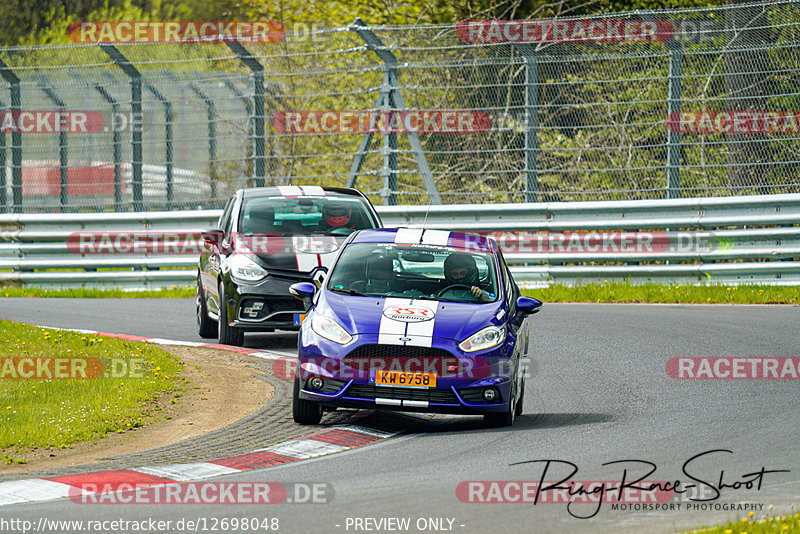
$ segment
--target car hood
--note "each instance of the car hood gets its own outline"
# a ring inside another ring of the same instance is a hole
[[[267,269],[290,271],[297,271],[309,273],[320,266],[330,268],[339,250],[348,236],[303,235],[287,236],[274,235],[250,236],[246,235],[237,237],[236,249],[251,255],[256,256]]]
[[[450,339],[460,341],[491,324],[501,324],[504,316],[504,305],[503,301],[479,304],[475,303],[462,303],[413,299],[351,296],[327,291],[322,291],[314,312],[331,316],[352,334],[397,334],[401,336],[410,333],[423,336]]]

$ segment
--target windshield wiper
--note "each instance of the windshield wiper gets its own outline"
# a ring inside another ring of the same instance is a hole
[[[345,294],[351,296],[373,296],[371,295],[364,294],[352,289],[338,288],[331,288],[330,290],[334,292]]]

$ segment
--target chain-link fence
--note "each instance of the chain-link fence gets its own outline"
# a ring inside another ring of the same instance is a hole
[[[795,2],[767,2],[713,8],[627,13],[592,18],[527,21],[472,21],[436,26],[369,27],[359,21],[345,27],[284,34],[263,41],[126,43],[120,31],[99,26],[83,35],[86,44],[0,49],[0,211],[93,211],[217,207],[236,187],[295,184],[352,185],[365,191],[377,203],[397,204],[599,200],[800,192],[800,10]]]

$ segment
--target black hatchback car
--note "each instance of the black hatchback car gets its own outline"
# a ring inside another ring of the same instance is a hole
[[[356,230],[383,227],[379,216],[366,196],[354,189],[313,186],[280,186],[274,187],[243,189],[236,192],[228,202],[215,228],[202,233],[208,252],[201,254],[198,269],[196,311],[199,336],[206,338],[218,337],[220,343],[241,346],[244,341],[244,332],[268,332],[276,329],[297,331],[304,317],[303,304],[289,294],[289,287],[296,282],[321,282],[345,238]]]

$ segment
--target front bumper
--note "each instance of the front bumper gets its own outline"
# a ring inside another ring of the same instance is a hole
[[[304,325],[299,351],[300,398],[316,402],[328,407],[368,408],[416,412],[463,414],[483,414],[507,411],[517,364],[511,357],[513,347],[506,343],[492,349],[472,354],[462,353],[453,340],[432,338],[431,348],[378,345],[378,335],[357,335],[348,346],[341,346],[317,336]],[[438,376],[436,388],[426,388],[376,385],[374,369],[433,372]],[[321,391],[312,390],[307,381],[312,377],[322,378],[325,384]],[[485,388],[493,388],[499,394],[493,402],[484,401],[482,394]],[[368,354],[367,360],[353,356]]]
[[[228,310],[229,324],[245,331],[266,331],[278,328],[285,330],[298,330],[299,326],[295,322],[296,315],[305,313],[301,302],[289,294],[289,287],[296,282],[311,280],[303,277],[292,278],[276,277],[271,275],[257,283],[240,283],[230,280],[226,289]]]

